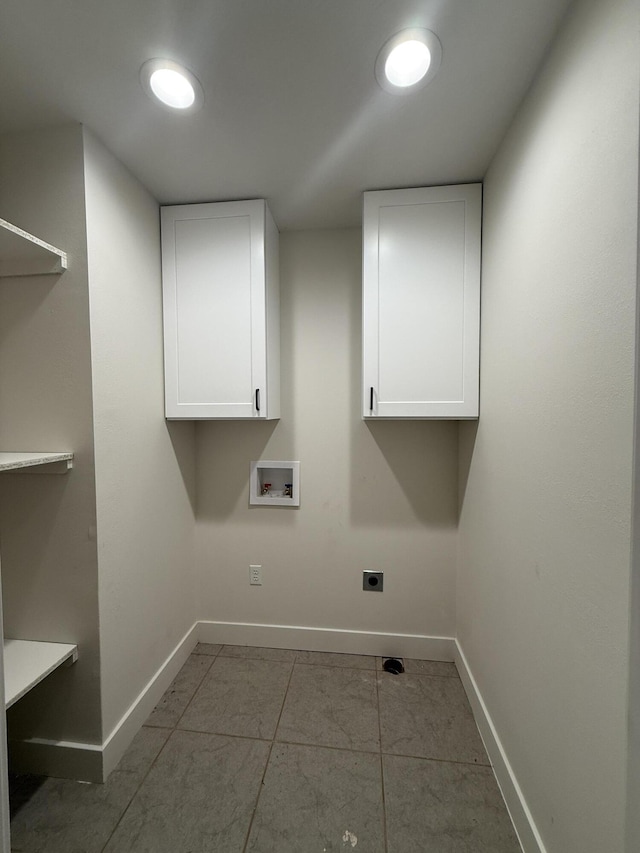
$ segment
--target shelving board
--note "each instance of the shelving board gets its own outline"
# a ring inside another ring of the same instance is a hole
[[[0,452],[0,472],[37,473],[66,473],[73,465],[73,453],[67,452]]]
[[[5,702],[7,709],[21,698],[30,690],[56,669],[66,662],[73,663],[78,659],[77,646],[71,644],[5,639],[4,647]]]
[[[58,274],[67,269],[67,257],[66,253],[33,235],[0,218],[0,277],[31,276],[35,275]]]

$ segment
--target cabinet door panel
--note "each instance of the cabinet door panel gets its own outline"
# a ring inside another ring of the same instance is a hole
[[[273,419],[279,417],[278,231],[263,199],[245,201],[169,206],[161,208],[166,417],[172,419]]]
[[[456,186],[368,192],[364,197],[363,246],[363,416],[387,418],[458,418],[477,417],[479,380],[479,312],[481,185]]]
[[[177,221],[175,225],[177,294],[176,301],[178,361],[177,372],[177,404],[200,404],[239,405],[252,407],[251,320],[251,229],[249,215],[226,218],[197,219]]]
[[[379,223],[379,350],[380,367],[378,392],[380,401],[391,403],[437,400],[449,401],[462,399],[462,372],[464,209],[462,201],[452,203],[381,207]]]

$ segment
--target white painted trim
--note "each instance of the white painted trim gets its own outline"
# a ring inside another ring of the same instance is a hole
[[[497,731],[465,656],[459,641],[455,640],[455,662],[470,703],[479,730],[512,821],[519,838],[524,853],[547,853],[546,849],[500,739]]]
[[[198,641],[198,623],[194,623],[135,699],[102,745],[78,742],[58,741],[36,738],[11,743],[11,764],[21,771],[92,782],[104,782],[117,765],[136,734],[186,661]]]
[[[198,642],[300,649],[304,650],[407,657],[446,661],[454,661],[455,639],[448,637],[434,637],[423,635],[262,624],[201,621],[191,627],[131,704],[102,745],[65,741],[57,741],[35,738],[11,743],[12,763],[22,771],[92,782],[103,782],[116,766],[136,734],[183,665]]]
[[[92,782],[103,782],[103,754],[101,745],[77,742],[59,741],[37,738],[18,741],[10,741],[11,767],[22,773],[29,773]]]
[[[259,646],[272,648],[296,649],[313,651],[336,652],[385,656],[399,656],[431,660],[454,661],[455,643],[454,638],[411,634],[401,634],[352,630],[264,624],[200,621],[199,626],[199,638],[201,642]]]
[[[136,734],[181,669],[198,642],[198,623],[195,623],[179,642],[175,648],[145,686],[103,743],[103,781],[106,780],[111,771],[115,768]]]

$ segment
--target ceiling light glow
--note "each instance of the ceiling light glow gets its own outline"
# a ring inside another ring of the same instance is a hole
[[[422,42],[415,40],[408,40],[397,45],[390,53],[385,64],[385,75],[391,84],[400,87],[412,86],[421,80],[428,71],[431,60],[431,55],[427,46]]]
[[[154,95],[168,106],[178,109],[185,109],[191,106],[195,100],[195,93],[193,87],[184,75],[174,70],[165,68],[156,70],[151,74],[149,83]]]
[[[147,94],[172,111],[193,112],[201,107],[204,101],[203,89],[194,74],[187,69],[170,60],[158,59],[151,59],[143,64],[140,74],[141,83]]]
[[[427,29],[414,28],[399,32],[386,42],[377,57],[375,68],[375,72],[378,83],[385,91],[396,94],[407,94],[425,86],[435,76],[441,63],[442,47],[436,35]]]

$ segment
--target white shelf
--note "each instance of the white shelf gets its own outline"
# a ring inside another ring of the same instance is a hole
[[[71,644],[5,639],[4,644],[5,703],[8,708],[57,668],[67,661],[71,664],[77,660],[77,646]]]
[[[0,473],[10,471],[25,473],[66,473],[73,465],[73,453],[67,452],[0,452]]]
[[[35,275],[58,274],[67,269],[67,257],[66,253],[46,242],[0,218],[0,277],[28,276]]]

